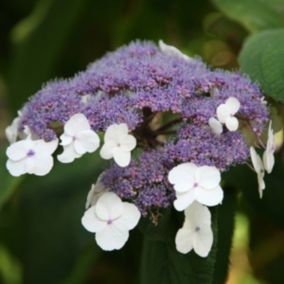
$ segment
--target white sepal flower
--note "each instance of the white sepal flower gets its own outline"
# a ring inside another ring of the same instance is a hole
[[[20,118],[18,117],[16,117],[12,122],[5,130],[5,132],[7,139],[9,142],[11,144],[15,142],[16,142],[18,134],[18,129]]]
[[[192,61],[192,59],[188,56],[181,52],[180,50],[173,46],[169,45],[168,45],[161,40],[159,40],[159,47],[161,51],[168,55],[172,56],[176,56],[181,58],[187,61]]]
[[[223,127],[219,120],[215,119],[217,118],[211,117],[208,122],[210,127],[213,132],[214,133],[218,135],[220,135],[223,131]]]
[[[128,166],[131,160],[131,152],[136,146],[136,138],[128,133],[129,132],[127,124],[124,123],[120,124],[114,124],[108,127],[105,134],[104,139],[104,144],[101,149],[100,154],[102,158],[107,160],[113,158],[116,163],[121,167],[125,167]]]
[[[91,188],[87,196],[85,207],[87,209],[91,206],[95,205],[100,196],[104,194],[102,193],[108,192],[109,190],[101,181],[102,178],[104,173],[103,173],[101,174],[100,174],[97,180],[96,184],[92,184]]]
[[[16,142],[12,144],[8,147],[6,152],[8,159],[6,166],[12,176],[19,176],[27,173],[36,175],[41,176],[48,174],[52,168],[54,163],[52,155],[56,149],[58,145],[58,139],[50,142],[46,142],[42,139],[38,140],[31,140],[29,136],[27,139]]]
[[[178,251],[181,253],[185,254],[194,249],[195,253],[202,257],[207,257],[211,249],[213,242],[213,233],[211,227],[211,216],[210,212],[208,208],[202,205],[195,201],[192,205],[185,210],[185,220],[182,228],[178,230],[175,240],[177,252]]]
[[[176,192],[176,199],[174,202],[174,206],[176,210],[181,211],[185,209],[189,206],[195,201],[208,206],[214,206],[222,202],[223,198],[223,191],[220,185],[221,178],[220,171],[216,167],[210,166],[203,166],[199,167],[192,163],[183,163],[173,168],[169,173],[168,178],[169,182],[173,185]]]
[[[255,171],[257,175],[258,185],[258,189],[260,197],[261,199],[263,195],[263,191],[265,188],[265,184],[264,179],[265,171],[263,163],[260,156],[259,156],[254,148],[255,147],[250,147],[250,154],[253,166]]]
[[[268,137],[266,145],[266,148],[263,154],[263,161],[264,167],[267,172],[267,173],[271,173],[274,166],[275,161],[274,154],[276,148],[275,145],[274,136],[272,127],[272,123],[270,120],[268,131]]]
[[[80,157],[86,153],[92,153],[96,151],[99,146],[100,142],[99,137],[96,132],[91,129],[88,119],[81,113],[77,113],[70,118],[66,123],[64,127],[64,133],[60,137],[61,140],[60,145],[64,147],[63,153],[57,156],[58,160],[63,163],[71,163],[75,159]]]
[[[128,202],[123,202],[114,192],[107,192],[100,196],[95,205],[86,210],[82,218],[82,225],[90,232],[95,233],[95,238],[98,245],[105,251],[117,250],[122,248],[128,239],[129,235],[129,230],[133,229],[138,224],[141,214],[136,206]]]
[[[230,131],[236,131],[238,128],[239,124],[238,119],[234,116],[238,111],[240,107],[240,103],[238,99],[234,97],[231,97],[227,99],[225,103],[218,106],[216,111],[219,122],[226,125],[227,129]]]

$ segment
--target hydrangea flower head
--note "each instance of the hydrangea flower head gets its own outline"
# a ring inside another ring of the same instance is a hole
[[[96,234],[96,241],[101,248],[107,250],[120,249],[128,239],[129,231],[137,225],[141,215],[157,224],[163,208],[173,208],[179,211],[185,211],[186,220],[176,239],[177,249],[184,254],[192,250],[203,257],[208,256],[212,243],[211,219],[210,210],[205,206],[216,206],[222,202],[224,193],[220,185],[222,173],[237,165],[246,163],[250,155],[250,148],[244,136],[245,130],[249,130],[258,142],[269,119],[268,107],[258,86],[252,83],[248,77],[236,72],[209,69],[200,59],[189,57],[176,48],[160,41],[159,46],[152,42],[137,41],[124,46],[89,65],[87,69],[77,74],[72,78],[49,82],[30,99],[23,107],[18,118],[7,131],[8,137],[12,143],[7,152],[9,159],[7,165],[12,174],[19,175],[26,173],[43,174],[48,173],[53,164],[52,155],[56,148],[60,138],[61,151],[57,158],[64,163],[72,162],[87,153],[93,153],[101,146],[99,137],[103,137],[103,142],[99,152],[102,159],[109,160],[109,165],[92,188],[88,195],[85,214],[82,219],[82,224],[87,230]],[[274,151],[273,132],[269,130],[268,140],[261,167],[270,172],[274,163],[273,155]],[[253,150],[251,150],[255,167],[261,182],[263,177],[259,170],[259,161]],[[44,160],[48,161],[46,168],[42,169],[37,163]]]

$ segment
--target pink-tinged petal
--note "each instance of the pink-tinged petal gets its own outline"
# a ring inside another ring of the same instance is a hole
[[[214,206],[219,204],[222,202],[224,193],[223,192],[222,188],[219,186],[215,187],[217,188],[209,189],[205,189],[201,187],[195,189],[196,201],[197,201],[202,204],[208,206]]]
[[[85,115],[81,113],[76,113],[78,114],[73,115],[66,123],[64,127],[64,132],[69,135],[71,136],[75,136],[79,131],[88,130],[90,129],[90,125],[88,120],[85,116]]]
[[[86,210],[85,212],[82,218],[81,217],[81,222],[84,228],[88,231],[93,233],[98,232],[99,232],[105,229],[107,225],[107,222],[101,220],[96,216],[95,211],[95,207],[93,206]]]
[[[183,193],[177,193],[176,196],[176,200],[174,202],[174,206],[177,211],[182,211],[186,209],[186,208],[192,204],[195,199],[195,194],[194,190],[190,190],[190,191]]]
[[[119,124],[116,124],[110,125],[107,129],[105,133],[104,140],[105,142],[111,140],[118,141],[119,137],[122,136],[127,135],[128,133],[128,128],[127,124],[123,123]]]
[[[216,167],[212,166],[200,166],[196,171],[196,180],[199,186],[206,188],[204,189],[209,189],[214,188],[218,186],[221,180],[221,177],[220,172]]]
[[[8,160],[6,163],[6,167],[11,175],[17,177],[22,175],[26,173],[25,160],[15,161],[17,162],[11,161],[13,160]]]
[[[228,130],[231,131],[235,131],[237,130],[239,126],[239,122],[237,118],[233,116],[229,117],[226,120],[225,124]]]
[[[94,131],[89,130],[85,130],[78,133],[75,141],[74,142],[74,147],[76,152],[81,155],[85,154],[86,152],[91,153],[96,151],[99,146],[100,142],[99,137]]]
[[[211,117],[208,122],[209,125],[213,133],[217,134],[215,135],[220,135],[223,131],[223,127],[221,123],[218,120],[213,117]]]
[[[121,167],[126,167],[130,164],[131,158],[131,153],[128,151],[124,151],[119,147],[117,147],[113,149],[113,157],[116,163]]]
[[[183,254],[187,254],[189,252],[193,249],[193,245],[192,230],[182,228],[178,230],[178,231],[175,238],[175,242],[177,251]]]
[[[196,254],[197,254],[201,257],[207,257],[211,249],[213,242],[213,234],[212,230],[210,226],[200,226],[198,232],[197,231],[193,240],[193,248]]]
[[[189,190],[194,187],[195,181],[195,173],[197,169],[197,166],[192,163],[183,163],[171,169],[168,175],[168,179],[170,183],[174,185],[174,187],[175,191],[180,192],[185,192]]]
[[[218,120],[222,123],[225,123],[227,119],[227,118],[231,116],[230,109],[224,104],[222,104],[218,106],[216,111]]]
[[[99,247],[106,251],[118,250],[122,248],[125,244],[127,241],[129,237],[129,232],[127,231],[121,231],[117,228],[115,226],[109,225],[108,226],[107,225],[103,231],[97,232],[95,238],[97,243]]]
[[[18,161],[25,158],[30,150],[33,150],[34,146],[34,144],[32,140],[28,139],[24,140],[23,140],[16,142],[8,147],[6,151],[6,155],[9,156],[7,157],[13,161]]]
[[[121,216],[113,222],[115,226],[121,230],[130,230],[134,228],[138,223],[140,219],[141,215],[141,214],[137,207],[133,204],[127,202],[123,202],[123,212]]]
[[[233,115],[237,113],[239,111],[240,107],[240,103],[238,99],[234,97],[231,97],[227,99],[225,103],[226,105],[229,109],[231,114]]]
[[[111,192],[106,192],[100,197],[99,198],[95,206],[96,215],[102,220],[109,221],[113,221],[118,218],[123,214],[123,207],[124,209],[123,203],[119,197],[115,193]]]

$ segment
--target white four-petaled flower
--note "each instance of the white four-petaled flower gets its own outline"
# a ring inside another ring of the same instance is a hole
[[[199,167],[192,163],[188,162],[179,165],[173,168],[169,173],[168,178],[169,182],[173,185],[176,192],[176,199],[174,202],[174,206],[176,210],[181,211],[185,209],[189,206],[195,201],[208,206],[214,206],[222,202],[223,198],[223,191],[220,185],[221,178],[220,171],[216,167],[210,166],[203,166]]]
[[[9,171],[11,175],[16,176],[22,175],[26,173],[41,176],[48,174],[52,168],[54,163],[52,155],[56,149],[58,145],[58,139],[50,142],[46,142],[42,139],[38,140],[32,140],[29,136],[27,139],[19,141],[14,143],[8,147],[6,152],[8,159],[6,166]]]
[[[64,133],[60,137],[61,140],[60,145],[62,145],[64,149],[62,154],[58,155],[58,160],[63,163],[71,163],[75,159],[80,157],[86,153],[91,153],[96,151],[100,144],[99,137],[96,132],[91,129],[89,122],[85,116],[81,113],[77,113],[70,118],[66,123],[64,127]]]
[[[159,48],[160,48],[162,52],[171,56],[176,56],[181,58],[187,61],[191,61],[192,59],[188,56],[180,51],[180,50],[173,46],[169,45],[165,43],[161,40],[159,40]]]
[[[178,251],[181,253],[185,254],[189,252],[193,249],[199,256],[203,257],[207,257],[211,249],[213,242],[213,233],[211,227],[211,216],[210,212],[208,208],[202,205],[195,201],[192,205],[185,210],[185,220],[182,228],[178,230],[175,240],[177,252]]]
[[[97,200],[96,204],[89,208],[84,214],[82,218],[82,224],[85,228],[87,230],[95,234],[95,238],[98,245],[105,251],[117,250],[123,247],[129,236],[129,230],[133,229],[138,224],[141,214],[136,206],[128,202],[123,202],[114,192],[106,192]]]
[[[113,158],[120,167],[124,167],[128,166],[131,160],[131,152],[136,146],[136,138],[128,133],[129,132],[127,124],[123,123],[121,124],[114,124],[108,127],[105,134],[104,139],[104,144],[101,149],[100,154],[103,159],[109,159]]]
[[[235,131],[237,130],[239,126],[239,122],[235,115],[239,110],[240,108],[240,103],[238,99],[234,97],[229,97],[224,104],[220,104],[217,108],[216,112],[217,118],[211,117],[208,122],[213,132],[217,134],[221,134],[223,130],[223,123],[229,131]]]

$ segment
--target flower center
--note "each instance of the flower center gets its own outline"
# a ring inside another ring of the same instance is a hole
[[[193,185],[194,188],[198,187],[198,183],[196,181]]]
[[[114,220],[109,219],[107,222],[108,225],[111,225],[113,221]]]
[[[31,157],[35,155],[35,153],[31,148],[27,153],[27,157]]]
[[[196,226],[195,229],[196,232],[198,232],[202,229],[198,226]]]

